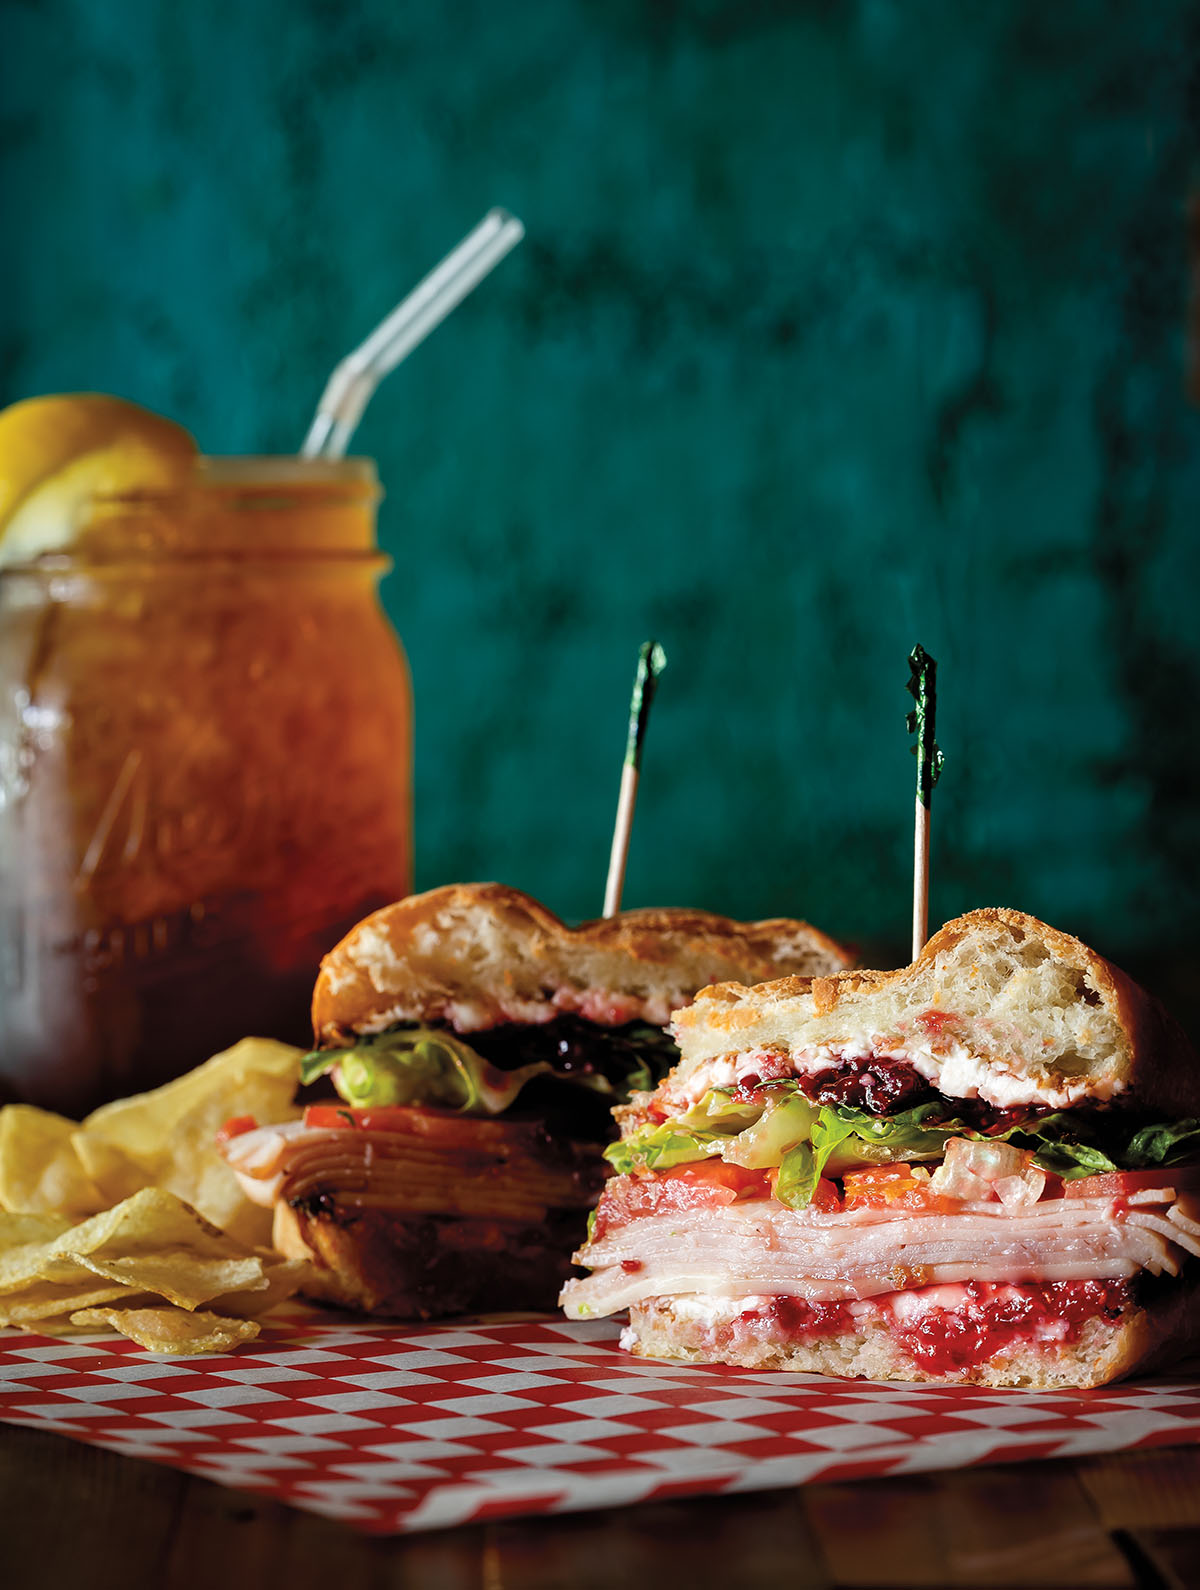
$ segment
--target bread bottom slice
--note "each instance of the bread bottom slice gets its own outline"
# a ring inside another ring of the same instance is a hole
[[[357,1210],[326,1197],[316,1206],[276,1204],[273,1240],[276,1248],[288,1257],[310,1260],[313,1279],[302,1288],[304,1296],[370,1314],[402,1319],[427,1320],[463,1314],[553,1310],[560,1287],[572,1272],[569,1255],[585,1236],[586,1211],[551,1211],[542,1225],[444,1215],[413,1215],[372,1208]]]
[[[736,1333],[720,1330],[721,1323],[735,1316],[744,1305],[690,1297],[649,1299],[631,1307],[621,1346],[641,1357],[728,1364],[764,1371],[794,1371],[842,1378],[1043,1389],[1096,1388],[1133,1373],[1163,1367],[1200,1347],[1200,1289],[1195,1277],[1165,1287],[1150,1304],[1130,1303],[1115,1320],[1097,1315],[1083,1322],[1074,1338],[1064,1342],[1021,1339],[1008,1343],[986,1359],[945,1372],[925,1368],[906,1351],[885,1311],[868,1313],[848,1327],[790,1340],[746,1330]]]

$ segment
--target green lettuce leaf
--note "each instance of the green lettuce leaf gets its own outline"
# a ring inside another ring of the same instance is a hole
[[[819,1109],[798,1092],[788,1096],[772,1099],[756,1121],[725,1142],[721,1155],[726,1161],[750,1169],[770,1168],[785,1162],[786,1156],[792,1149],[809,1141],[814,1132]]]
[[[463,1041],[445,1030],[413,1027],[361,1039],[350,1049],[314,1051],[301,1060],[301,1081],[307,1084],[328,1073],[340,1097],[351,1107],[419,1106],[448,1109],[466,1114],[495,1115],[510,1107],[526,1084],[536,1076],[557,1074],[549,1062],[537,1062],[509,1071],[492,1066]],[[587,1079],[571,1075],[570,1080],[587,1086]]]
[[[892,1117],[875,1117],[846,1106],[820,1106],[807,1144],[801,1144],[784,1154],[774,1195],[789,1207],[800,1209],[809,1206],[821,1176],[840,1177],[850,1170],[864,1166],[942,1157],[946,1139],[953,1134],[942,1127],[925,1129],[920,1121],[936,1107],[927,1105]]]
[[[605,1151],[605,1158],[622,1174],[654,1169],[665,1169],[719,1155],[729,1139],[727,1134],[682,1128],[670,1123],[638,1132],[635,1136],[612,1143]]]
[[[610,1145],[605,1156],[620,1173],[654,1169],[664,1169],[722,1154],[728,1144],[741,1141],[748,1128],[753,1128],[763,1115],[763,1106],[733,1099],[727,1090],[710,1090],[691,1108],[661,1125],[645,1125],[628,1137]]]
[[[843,1105],[817,1107],[807,1100],[793,1083],[772,1084],[765,1102],[748,1103],[727,1089],[713,1090],[684,1115],[660,1126],[646,1127],[606,1151],[610,1162],[621,1172],[665,1169],[715,1156],[750,1169],[780,1167],[774,1195],[791,1208],[807,1208],[821,1176],[839,1179],[855,1169],[892,1163],[941,1160],[948,1140],[956,1137],[976,1141],[1009,1141],[1033,1154],[1035,1164],[1067,1180],[1116,1171],[1171,1164],[1200,1153],[1200,1119],[1140,1128],[1122,1149],[1111,1139],[1106,1147],[1083,1138],[1100,1130],[1095,1122],[1063,1111],[1028,1121],[1000,1133],[983,1133],[955,1118],[937,1118],[944,1107],[933,1102],[883,1118]],[[1110,1137],[1121,1123],[1109,1117],[1103,1128]]]
[[[1053,1172],[1066,1180],[1079,1179],[1088,1176],[1108,1173],[1117,1169],[1116,1163],[1101,1150],[1089,1145],[1041,1139],[1034,1154],[1034,1162],[1043,1169]]]
[[[816,1153],[810,1143],[799,1143],[784,1153],[775,1187],[775,1196],[782,1203],[791,1208],[800,1209],[807,1207],[815,1192],[820,1173]]]
[[[762,1103],[753,1103],[731,1096],[730,1090],[714,1089],[707,1092],[697,1104],[687,1111],[672,1118],[672,1123],[698,1131],[715,1132],[729,1136],[738,1134],[755,1125],[765,1113]]]
[[[942,1158],[946,1141],[952,1136],[962,1134],[957,1125],[943,1122],[933,1127],[922,1123],[937,1112],[937,1105],[928,1104],[888,1117],[878,1117],[842,1105],[821,1107],[819,1135],[814,1133],[814,1143],[821,1157],[821,1174],[838,1177],[851,1170],[868,1166]]]
[[[622,1102],[631,1091],[652,1089],[679,1054],[668,1033],[644,1023],[630,1023],[607,1034],[615,1065],[594,1069],[557,1063],[557,1045],[537,1028],[531,1033],[529,1047],[542,1057],[510,1070],[493,1064],[457,1034],[440,1027],[407,1026],[357,1041],[342,1048],[313,1051],[301,1061],[301,1079],[305,1084],[329,1074],[343,1100],[359,1108],[401,1105],[444,1108],[472,1114],[498,1114],[511,1105],[528,1082],[543,1076],[605,1097],[612,1103]],[[504,1058],[521,1055],[521,1041],[503,1045]]]
[[[1155,1125],[1142,1128],[1131,1140],[1123,1157],[1127,1168],[1152,1168],[1160,1165],[1171,1164],[1200,1153],[1200,1120],[1192,1118],[1166,1125]]]
[[[1080,1141],[1080,1121],[1063,1112],[1015,1126],[1001,1133],[982,1133],[959,1119],[930,1120],[939,1113],[938,1105],[928,1104],[892,1117],[876,1118],[838,1106],[835,1112],[845,1121],[859,1117],[852,1134],[842,1139],[823,1167],[823,1174],[840,1177],[847,1171],[867,1165],[941,1159],[948,1139],[955,1137],[975,1141],[1008,1141],[1033,1153],[1035,1164],[1068,1180],[1108,1172],[1118,1168],[1112,1157],[1097,1145]]]
[[[996,1140],[1011,1141],[1019,1146],[1033,1151],[1035,1164],[1068,1180],[1111,1172],[1118,1168],[1116,1161],[1106,1152],[1094,1144],[1080,1141],[1081,1123],[1067,1114],[1058,1113],[1010,1130]]]

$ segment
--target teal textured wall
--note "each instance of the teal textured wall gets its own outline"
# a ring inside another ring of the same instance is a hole
[[[385,597],[409,648],[417,692],[418,883],[494,875],[532,890],[569,917],[599,910],[634,649],[653,632],[670,652],[649,746],[626,901],[697,903],[741,915],[793,911],[874,946],[905,943],[913,768],[903,727],[907,651],[918,637],[940,660],[945,772],[935,807],[934,918],[986,902],[1022,905],[1141,963],[1164,941],[1200,948],[1197,700],[1200,683],[1197,415],[1184,394],[1188,195],[1197,155],[1200,15],[1195,4],[1024,0],[966,7],[955,0],[564,0],[419,4],[382,0],[18,0],[7,11],[0,151],[6,238],[0,250],[2,397],[92,387],[131,396],[183,421],[209,451],[289,450],[298,445],[328,368],[494,202],[523,216],[529,240],[380,393],[359,434],[389,489],[380,531],[397,564]]]

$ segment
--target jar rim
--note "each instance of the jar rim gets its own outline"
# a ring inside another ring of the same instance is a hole
[[[374,459],[365,456],[340,459],[309,459],[294,455],[262,455],[197,455],[190,470],[168,484],[93,491],[89,502],[98,505],[150,505],[175,500],[196,492],[226,493],[249,496],[259,493],[272,494],[294,490],[305,493],[327,491],[377,497],[382,494]]]
[[[373,515],[382,494],[373,460],[360,457],[336,460],[263,455],[213,458],[200,457],[172,480],[114,490],[94,490],[63,516],[62,536],[33,557],[0,563],[0,574],[73,563],[80,565],[141,564],[162,559],[181,563],[248,557],[367,560],[378,554]]]
[[[273,486],[289,484],[360,483],[374,485],[379,482],[374,460],[364,455],[338,459],[308,458],[296,455],[201,455],[196,459],[195,476],[201,483],[219,485],[259,484]]]

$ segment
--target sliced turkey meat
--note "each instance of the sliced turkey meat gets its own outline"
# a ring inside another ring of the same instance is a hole
[[[552,1144],[529,1123],[445,1117],[446,1129],[434,1135],[421,1131],[314,1128],[298,1122],[246,1131],[228,1141],[221,1150],[249,1199],[267,1207],[279,1200],[292,1203],[327,1195],[342,1207],[384,1209],[406,1214],[446,1214],[538,1223],[551,1208],[589,1208],[599,1190],[600,1175],[596,1158],[571,1145]]]
[[[826,1213],[788,1209],[771,1198],[748,1199],[722,1207],[671,1211],[634,1219],[603,1236],[575,1258],[593,1268],[590,1277],[568,1283],[560,1300],[570,1318],[612,1314],[647,1298],[699,1293],[714,1297],[795,1296],[815,1301],[864,1298],[910,1288],[975,1280],[1001,1283],[1128,1279],[1140,1270],[1176,1275],[1187,1253],[1200,1256],[1200,1229],[1192,1219],[1172,1219],[1167,1207],[1126,1209],[1111,1198],[1049,1198],[1036,1204],[966,1203],[953,1214],[860,1209]]]

